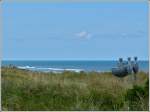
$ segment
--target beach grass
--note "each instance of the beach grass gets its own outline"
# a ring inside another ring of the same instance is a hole
[[[107,111],[116,110],[148,110],[149,108],[148,104],[149,96],[149,90],[148,73],[142,72],[137,73],[137,80],[135,81],[132,80],[132,75],[129,75],[123,78],[119,78],[114,76],[109,72],[100,73],[96,72],[78,72],[80,73],[75,72],[65,71],[62,73],[54,73],[50,72],[48,73],[31,71],[27,70],[23,70],[13,67],[1,67],[2,83],[2,110],[21,111],[19,110],[26,111],[55,110],[102,110],[109,110]]]

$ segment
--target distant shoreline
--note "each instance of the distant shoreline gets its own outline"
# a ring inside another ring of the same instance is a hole
[[[93,72],[99,73],[112,72],[110,71],[93,71],[95,70],[91,71],[88,71],[80,69],[75,69],[67,68],[69,69],[65,68],[67,69],[55,68],[47,68],[48,69],[50,70],[46,70],[46,68],[42,68],[38,68],[27,66],[23,67],[19,67],[11,65],[7,65],[9,66],[1,66],[1,68],[14,68],[22,70],[28,70],[34,72],[41,72],[42,74],[42,72],[46,73],[50,72],[48,73],[56,73],[71,72],[77,72],[75,73],[86,72],[88,73]]]
[[[84,60],[80,61],[75,60],[69,61],[70,60],[64,61],[65,60],[58,61],[60,60],[55,61],[55,60],[50,61],[46,60],[44,61],[40,60],[36,61],[37,60],[31,61],[27,60],[29,61],[20,60],[16,61],[10,60],[12,61],[2,61],[2,66],[14,66],[18,68],[31,70],[34,71],[53,72],[51,71],[55,72],[72,71],[78,72],[82,71],[87,72],[95,71],[96,72],[111,72],[112,68],[116,67],[118,61],[112,61],[106,60],[108,61],[101,60],[103,61],[97,60],[98,61],[87,60],[89,61]],[[139,61],[139,67],[141,71],[149,72],[149,61]]]
[[[43,70],[45,69],[40,70],[40,69],[28,66],[26,67],[19,67],[11,65],[9,66],[1,66],[1,68],[11,68],[21,70],[27,70],[33,72],[49,73],[57,73],[70,72],[81,73],[82,72],[89,73],[93,72],[98,73],[110,73],[113,71],[109,70],[111,71],[96,71],[92,70],[94,71],[89,71],[77,69],[67,69],[53,68],[49,68],[49,70]],[[141,70],[139,72],[149,73],[149,71],[145,71]]]

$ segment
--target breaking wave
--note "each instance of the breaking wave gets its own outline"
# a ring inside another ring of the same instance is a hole
[[[56,72],[59,71],[57,72],[70,71],[78,72],[83,71],[82,69],[78,69],[66,68],[62,69],[64,68],[53,68],[47,67],[43,68],[45,67],[41,67],[27,66],[18,66],[19,69],[25,69],[29,70],[42,71],[49,71],[54,72],[52,71]]]

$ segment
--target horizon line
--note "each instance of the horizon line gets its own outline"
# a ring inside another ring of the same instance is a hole
[[[1,59],[1,61],[117,61],[120,59]],[[149,61],[149,59],[141,59],[139,60],[138,58],[138,61]],[[124,61],[128,60],[126,59],[122,60]],[[132,57],[132,59],[133,59],[133,58]]]

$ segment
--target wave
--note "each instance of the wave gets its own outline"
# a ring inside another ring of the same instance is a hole
[[[79,69],[65,68],[66,69],[60,68],[53,68],[47,67],[43,68],[45,67],[41,67],[27,66],[19,66],[16,68],[23,69],[35,70],[39,71],[37,70],[44,71],[50,71],[54,72],[52,71],[57,72],[57,71],[60,72],[67,71],[71,71],[78,72],[83,71],[83,69]]]
[[[64,69],[67,71],[72,71],[79,72],[84,70],[81,69]]]
[[[37,67],[27,66],[18,66],[18,68],[23,69],[33,69]]]

